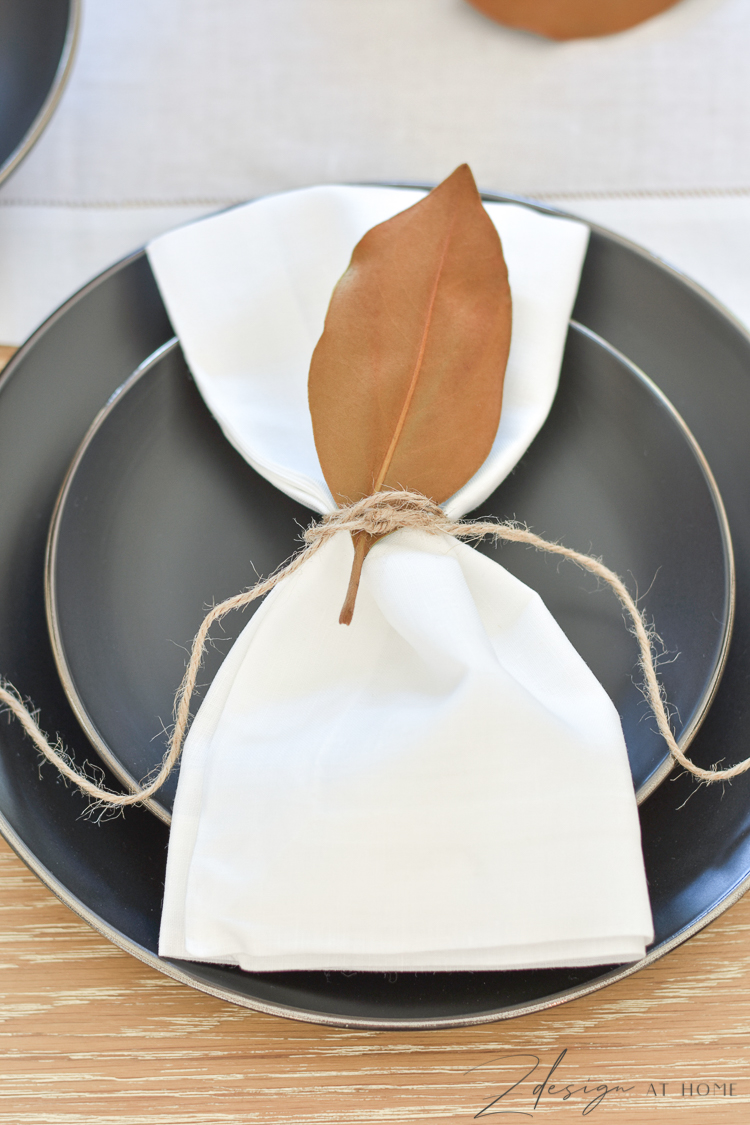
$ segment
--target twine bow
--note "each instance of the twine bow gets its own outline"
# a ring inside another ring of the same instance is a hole
[[[613,590],[630,619],[640,652],[640,665],[644,678],[644,691],[672,757],[696,778],[707,783],[730,779],[750,770],[750,757],[728,769],[704,769],[690,762],[678,745],[670,726],[662,687],[657,679],[649,626],[621,579],[598,559],[546,540],[516,523],[491,521],[457,521],[448,516],[439,505],[421,494],[406,490],[389,490],[376,493],[329,514],[304,531],[305,546],[270,577],[213,607],[206,615],[194,639],[187,668],[174,702],[174,727],[160,768],[151,781],[127,795],[98,786],[72,764],[59,739],[52,745],[17,691],[9,684],[0,685],[0,703],[15,716],[40,753],[97,804],[117,808],[145,802],[161,788],[179,759],[190,722],[190,704],[211,627],[231,611],[241,609],[270,592],[280,582],[294,573],[338,532],[365,532],[379,538],[403,528],[469,540],[488,538],[521,543],[569,560],[606,582]]]

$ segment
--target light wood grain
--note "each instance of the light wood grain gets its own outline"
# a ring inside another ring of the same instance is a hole
[[[15,346],[0,344],[0,371],[4,367],[15,352],[17,350]]]
[[[564,1048],[568,1050],[552,1083],[589,1085],[589,1095],[573,1094],[566,1102],[546,1094],[534,1117],[560,1121],[580,1117],[601,1083],[634,1089],[611,1093],[593,1113],[627,1122],[740,1123],[750,1114],[750,895],[686,944],[646,970],[590,997],[529,1017],[471,1028],[435,1032],[365,1032],[326,1028],[276,1018],[229,1005],[166,978],[110,945],[54,898],[7,848],[0,842],[0,1124],[43,1125],[234,1125],[272,1122],[299,1125],[355,1125],[470,1121],[518,1075],[522,1059],[496,1061],[512,1052],[534,1053],[541,1059],[538,1071],[494,1109],[532,1110],[531,1092]],[[711,1083],[712,1095],[697,1096],[697,1083]]]
[[[165,978],[108,943],[64,907],[0,840],[0,1125],[361,1125],[486,1120],[506,1107],[517,1112],[490,1118],[494,1121],[577,1120],[604,1086],[628,1088],[609,1092],[585,1119],[667,1125],[739,1125],[750,1118],[750,895],[693,939],[641,973],[586,998],[528,1017],[472,1028],[434,1032],[363,1032],[326,1028],[275,1018],[229,1005]],[[482,1111],[533,1064],[510,1054],[536,1055],[540,1066],[507,1097]],[[564,1049],[564,1056],[535,1112],[533,1090]],[[0,346],[0,368],[16,349]],[[561,1099],[569,1083],[575,1092]]]

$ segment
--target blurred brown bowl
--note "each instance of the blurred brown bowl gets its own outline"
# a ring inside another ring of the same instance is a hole
[[[467,0],[478,10],[501,24],[535,33],[556,40],[604,36],[628,29],[673,6],[679,0]]]

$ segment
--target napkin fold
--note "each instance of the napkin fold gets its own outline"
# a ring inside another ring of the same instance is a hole
[[[433,970],[572,966],[637,960],[653,936],[637,812],[620,720],[611,701],[535,593],[487,557],[447,537],[402,530],[375,544],[365,563],[353,623],[340,627],[338,616],[352,561],[351,537],[342,532],[272,592],[236,641],[205,697],[186,740],[171,830],[160,947],[161,955],[238,965],[253,972],[295,969]],[[164,235],[149,246],[151,264],[196,383],[229,440],[273,484],[319,513],[335,508],[318,463],[307,402],[307,373],[333,288],[364,231],[422,198],[422,191],[331,185],[264,199]],[[458,517],[481,503],[516,464],[547,417],[556,390],[564,342],[589,234],[586,226],[513,205],[487,204],[508,261],[514,319],[501,422],[488,460],[443,507]]]

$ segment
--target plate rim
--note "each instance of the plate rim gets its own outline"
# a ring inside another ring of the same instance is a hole
[[[750,887],[750,869],[717,901],[649,953],[646,958],[612,974],[605,974],[582,986],[526,1004],[523,1008],[463,1017],[439,1017],[429,1020],[378,1020],[337,1017],[283,1005],[273,1006],[261,1000],[218,989],[207,982],[185,976],[173,966],[144,949],[81,902],[38,858],[11,825],[4,813],[0,812],[0,832],[19,857],[62,902],[114,944],[166,975],[236,1005],[305,1022],[331,1026],[394,1030],[413,1028],[425,1030],[482,1024],[540,1011],[589,994],[643,968],[693,936],[737,902]],[[481,196],[489,201],[521,203],[543,213],[587,222],[590,230],[608,241],[626,249],[635,257],[655,266],[697,296],[725,322],[750,350],[750,330],[711,293],[683,271],[637,244],[603,226],[542,202],[508,193],[484,192]],[[125,255],[75,291],[40,324],[13,356],[0,376],[0,393],[31,351],[40,342],[51,327],[99,285],[145,256],[145,249],[139,249]],[[390,181],[390,186],[431,188],[423,182]]]
[[[67,29],[54,79],[42,105],[31,125],[17,146],[0,166],[0,186],[11,175],[37,142],[46,128],[58,105],[71,75],[80,38],[82,18],[82,0],[69,0],[69,12]]]
[[[94,750],[128,791],[135,794],[141,787],[143,781],[136,779],[100,732],[77,685],[68,660],[58,609],[58,547],[68,499],[79,468],[103,424],[128,392],[169,354],[181,346],[178,337],[174,335],[143,361],[113,393],[95,417],[72,458],[58,494],[49,526],[44,563],[44,597],[47,628],[56,668],[68,702],[79,724]],[[709,464],[692,431],[670,400],[652,379],[626,356],[598,334],[572,318],[569,323],[570,329],[590,339],[615,358],[643,384],[673,420],[702,471],[716,514],[724,561],[725,609],[720,646],[710,677],[697,702],[697,709],[677,741],[681,751],[686,751],[697,734],[707,715],[719,686],[727,661],[734,625],[736,602],[736,580],[732,537],[722,497]],[[668,751],[663,759],[636,792],[636,802],[640,806],[669,775],[678,763]],[[164,823],[170,825],[173,816],[157,796],[142,801],[143,806]]]

